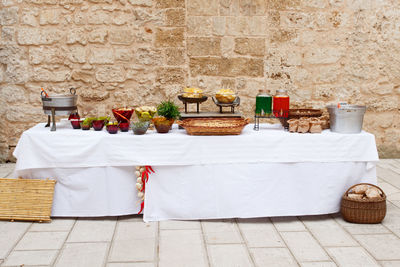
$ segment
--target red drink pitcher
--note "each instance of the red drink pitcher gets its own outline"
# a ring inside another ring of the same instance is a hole
[[[287,118],[289,114],[289,97],[286,90],[282,89],[278,90],[277,90],[276,94],[273,98],[273,112],[275,117],[280,117]]]

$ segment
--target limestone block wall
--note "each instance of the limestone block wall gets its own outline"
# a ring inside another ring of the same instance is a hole
[[[89,0],[2,0],[0,14],[0,152],[0,161],[13,160],[11,154],[22,132],[35,124],[46,120],[41,108],[40,88],[44,86],[50,94],[67,93],[69,87],[76,87],[79,95],[79,109],[82,116],[109,115],[112,107],[123,106],[155,105],[168,97],[178,102],[176,97],[185,85],[199,87],[210,95],[220,88],[233,88],[242,98],[240,110],[247,116],[252,116],[256,95],[259,89],[267,89],[274,93],[276,89],[285,88],[289,91],[293,107],[306,107],[323,108],[326,104],[341,101],[368,105],[364,128],[375,134],[381,157],[400,157],[400,4],[393,0]],[[210,99],[202,106],[202,110],[217,110]]]

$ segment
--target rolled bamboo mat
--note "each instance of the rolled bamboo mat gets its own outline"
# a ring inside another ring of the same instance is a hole
[[[0,220],[18,220],[29,221],[50,222],[51,210],[53,201],[54,189],[56,181],[48,179],[24,179],[20,178],[16,179],[4,178],[0,178]]]

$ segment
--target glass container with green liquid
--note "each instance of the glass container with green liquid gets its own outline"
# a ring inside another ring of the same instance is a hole
[[[257,116],[270,116],[272,112],[272,96],[266,91],[259,90],[259,92],[257,96],[256,97],[256,108],[255,112]]]

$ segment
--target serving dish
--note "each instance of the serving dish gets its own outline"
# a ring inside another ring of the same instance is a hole
[[[186,130],[189,135],[239,135],[242,131],[245,126],[249,123],[249,119],[239,118],[194,118],[192,119],[186,119],[183,121],[178,121],[177,123]]]

